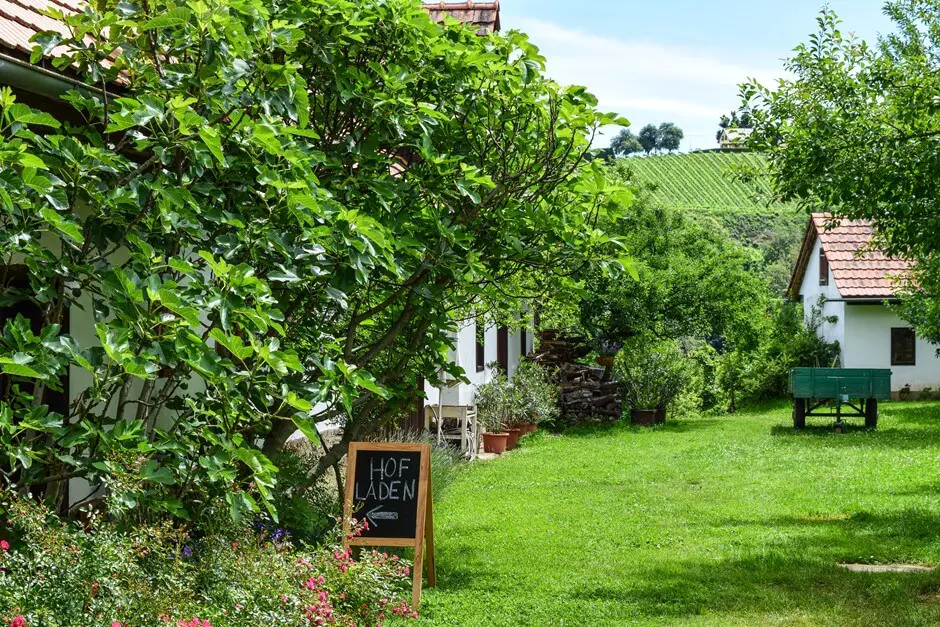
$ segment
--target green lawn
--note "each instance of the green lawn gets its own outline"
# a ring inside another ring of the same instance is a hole
[[[856,429],[838,436],[818,418],[815,427],[795,435],[785,406],[730,417],[681,420],[651,431],[623,427],[572,431],[562,437],[535,435],[523,447],[497,460],[472,465],[446,490],[435,511],[439,588],[425,592],[422,621],[441,625],[506,624],[559,625],[664,624],[727,625],[909,625],[940,623],[940,574],[854,574],[835,566],[840,562],[940,564],[940,404],[886,404],[877,433]]]

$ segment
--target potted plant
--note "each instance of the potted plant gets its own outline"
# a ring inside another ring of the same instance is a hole
[[[607,369],[611,368],[614,364],[617,354],[622,348],[622,343],[608,339],[604,336],[600,336],[595,340],[594,347],[597,353],[596,362]]]
[[[511,435],[506,428],[514,414],[515,400],[515,392],[503,373],[497,371],[492,380],[477,387],[474,399],[477,409],[478,419],[483,426],[484,431],[482,435],[484,452],[489,453],[501,454],[507,450]]]
[[[559,389],[554,380],[553,374],[545,367],[535,362],[527,361],[521,364],[514,377],[512,383],[518,394],[517,398],[519,402],[517,426],[521,428],[523,434],[535,432],[539,423],[552,421],[557,418],[560,412],[558,404],[559,396]]]
[[[682,365],[681,358],[674,347],[662,346],[657,349],[650,349],[634,352],[620,360],[618,364],[621,393],[623,399],[631,409],[631,424],[647,426],[665,423],[667,406],[681,393],[686,381],[686,374]]]

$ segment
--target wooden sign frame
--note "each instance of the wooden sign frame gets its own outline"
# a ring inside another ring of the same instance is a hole
[[[353,442],[349,446],[347,458],[343,529],[345,546],[377,546],[414,547],[412,605],[416,610],[420,605],[426,545],[428,587],[436,587],[436,570],[433,531],[433,498],[430,477],[430,448],[429,444]],[[417,495],[416,527],[414,538],[350,537],[350,523],[353,513],[353,502],[357,459],[359,451],[397,452],[406,453],[420,452],[420,464]]]

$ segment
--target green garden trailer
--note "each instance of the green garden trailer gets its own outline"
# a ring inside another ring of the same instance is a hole
[[[866,427],[873,428],[877,426],[878,416],[878,400],[891,398],[891,369],[809,368],[795,368],[789,372],[789,390],[794,398],[793,413],[794,428],[799,429],[805,427],[806,416],[824,416],[835,417],[839,422],[843,416],[864,417]]]

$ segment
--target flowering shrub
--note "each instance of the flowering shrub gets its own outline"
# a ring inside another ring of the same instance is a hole
[[[2,505],[14,538],[0,542],[0,627],[110,626],[115,627],[256,627],[260,625],[380,625],[394,616],[417,617],[405,600],[410,592],[411,564],[395,556],[366,549],[355,559],[335,532],[321,547],[296,546],[277,530],[235,527],[221,522],[217,528],[197,535],[168,523],[123,530],[92,515],[81,529],[58,520],[46,509],[28,500],[12,498]]]

